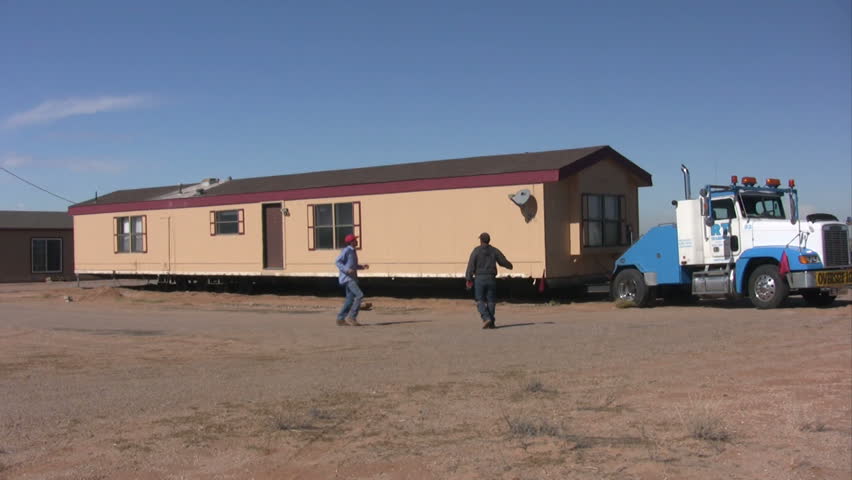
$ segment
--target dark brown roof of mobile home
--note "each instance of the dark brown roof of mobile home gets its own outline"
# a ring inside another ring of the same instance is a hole
[[[229,180],[211,185],[204,189],[203,197],[211,201],[211,197],[240,196],[270,192],[303,191],[313,189],[323,189],[323,195],[327,195],[330,189],[340,187],[426,181],[434,184],[434,180],[519,174],[525,172],[558,172],[558,178],[575,173],[605,158],[613,159],[637,177],[641,186],[651,186],[651,175],[607,145],[583,148],[453,159],[350,169]],[[104,207],[111,204],[138,204],[142,202],[165,202],[176,199],[166,197],[180,190],[189,188],[187,184],[118,191],[74,205],[70,209],[72,214],[88,212],[94,206]],[[179,205],[173,200],[163,209]],[[222,199],[214,203],[222,204],[227,203]],[[182,198],[190,191],[186,190]]]
[[[73,217],[66,212],[44,211],[0,211],[0,229],[73,229]]]

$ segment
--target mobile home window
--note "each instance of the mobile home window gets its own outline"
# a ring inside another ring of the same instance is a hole
[[[582,199],[584,246],[591,247],[617,246],[626,244],[624,213],[624,196],[618,195],[583,194]]]
[[[211,235],[231,235],[244,234],[244,209],[233,210],[211,211],[210,216],[211,227],[210,231]]]
[[[146,215],[141,216],[134,216],[116,217],[114,222],[115,240],[114,251],[117,253],[145,253],[147,249]]]
[[[62,238],[33,238],[31,246],[32,273],[53,273],[62,272]]]
[[[361,238],[360,215],[361,217],[360,202],[317,204],[308,205],[308,216],[309,250],[326,249],[338,249],[344,247],[344,238],[349,234],[354,234]],[[361,248],[361,242],[357,248]]]

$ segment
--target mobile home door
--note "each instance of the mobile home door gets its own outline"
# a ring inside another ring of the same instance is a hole
[[[265,269],[283,269],[284,265],[283,232],[282,212],[280,203],[266,204],[262,205],[263,211],[263,262]]]

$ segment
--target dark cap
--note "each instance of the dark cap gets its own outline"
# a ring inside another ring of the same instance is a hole
[[[479,235],[479,239],[483,242],[486,243],[490,243],[490,235],[486,232],[484,232]]]

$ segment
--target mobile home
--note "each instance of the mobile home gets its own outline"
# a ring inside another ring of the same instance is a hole
[[[333,263],[346,233],[360,236],[359,258],[372,266],[363,277],[462,278],[471,249],[478,243],[477,236],[485,230],[516,267],[505,276],[541,279],[582,281],[604,277],[638,232],[638,187],[651,186],[651,175],[609,146],[454,159],[363,168],[240,179],[206,179],[198,183],[118,191],[69,207],[74,220],[75,262],[77,274],[206,278],[263,277],[318,277],[338,275]]]

